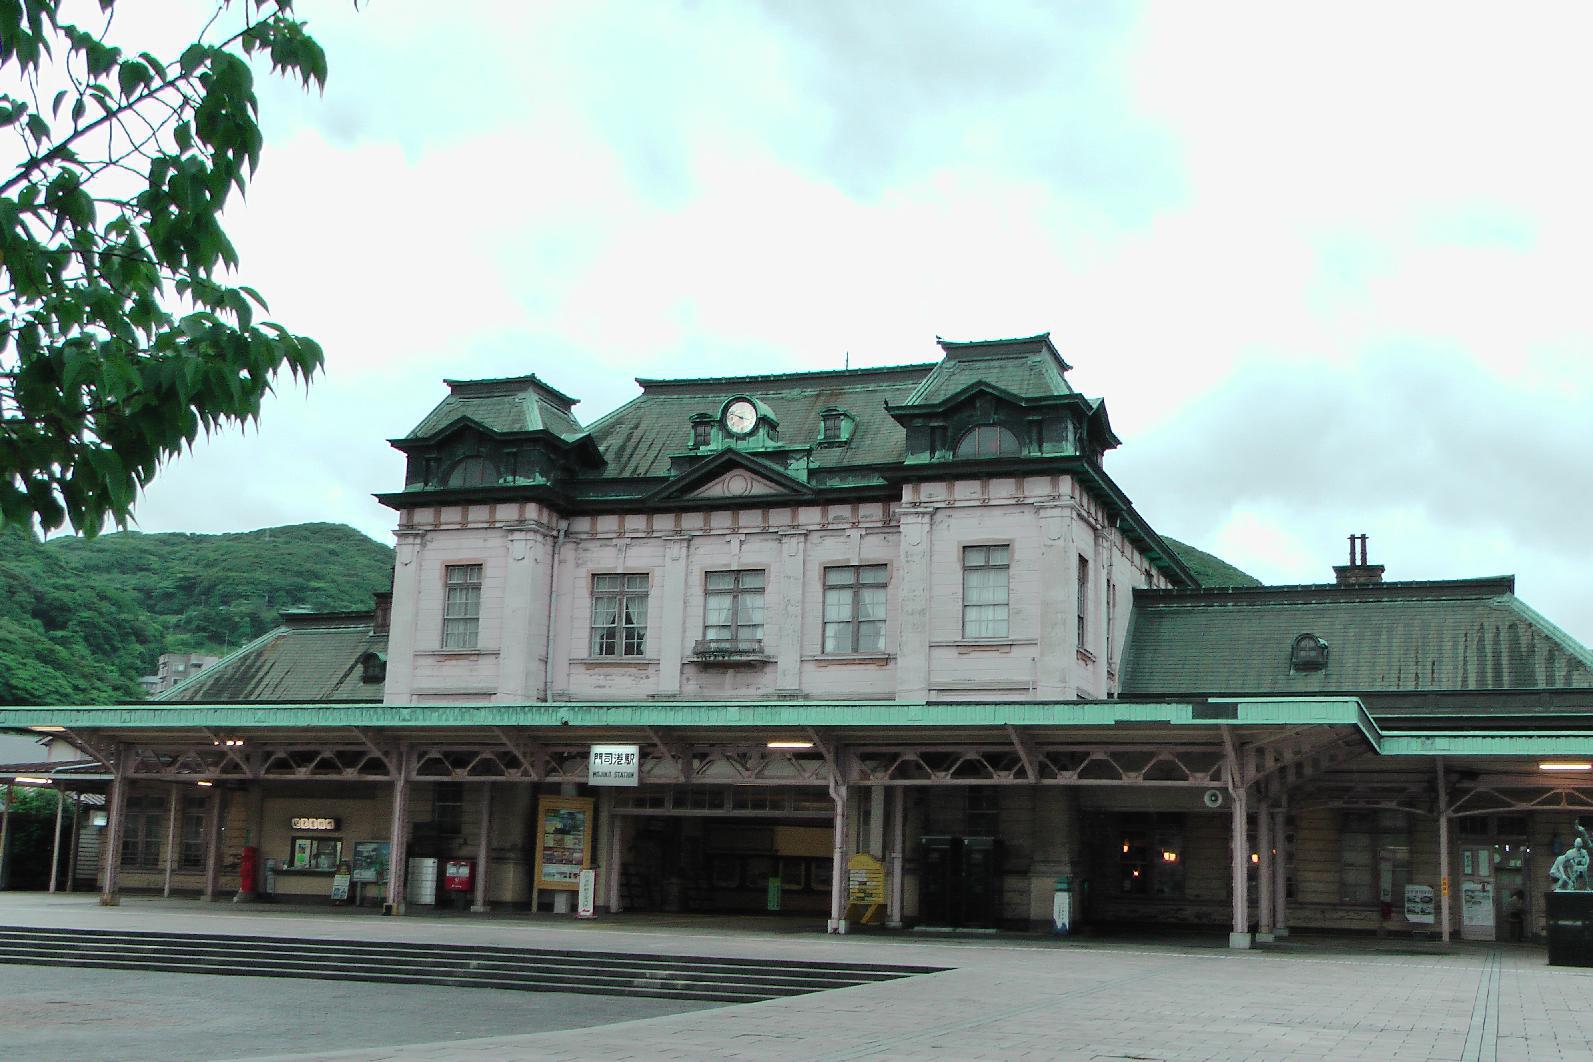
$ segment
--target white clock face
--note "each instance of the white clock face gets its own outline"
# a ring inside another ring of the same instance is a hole
[[[757,421],[757,413],[755,407],[749,400],[740,399],[731,403],[727,408],[724,415],[724,424],[729,431],[738,435],[744,435],[752,431]]]

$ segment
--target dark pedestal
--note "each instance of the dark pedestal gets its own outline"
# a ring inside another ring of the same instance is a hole
[[[1593,892],[1549,892],[1546,896],[1548,959],[1550,965],[1564,966],[1593,967]]]

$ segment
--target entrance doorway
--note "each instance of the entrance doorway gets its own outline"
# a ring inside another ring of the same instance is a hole
[[[621,910],[681,913],[765,914],[782,913],[822,916],[829,911],[833,860],[833,808],[826,792],[793,787],[683,787],[640,789],[624,795],[616,805],[614,821],[621,853],[618,889]]]

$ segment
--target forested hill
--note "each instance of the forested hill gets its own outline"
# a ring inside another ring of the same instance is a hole
[[[93,704],[140,698],[139,675],[153,674],[159,654],[169,651],[223,654],[277,626],[281,609],[348,610],[371,608],[372,593],[389,588],[394,551],[347,526],[322,522],[219,535],[121,532],[89,540],[64,537],[41,542],[21,530],[0,531],[0,704]]]
[[[1261,581],[1216,556],[1164,535],[1163,539],[1197,578],[1203,587],[1261,586]]]

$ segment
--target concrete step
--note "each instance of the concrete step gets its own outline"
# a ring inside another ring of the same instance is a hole
[[[753,1002],[933,972],[936,968],[755,960],[484,946],[443,946],[394,941],[370,941],[0,927],[0,963],[251,976],[269,976],[619,995],[637,995],[730,1003]]]

